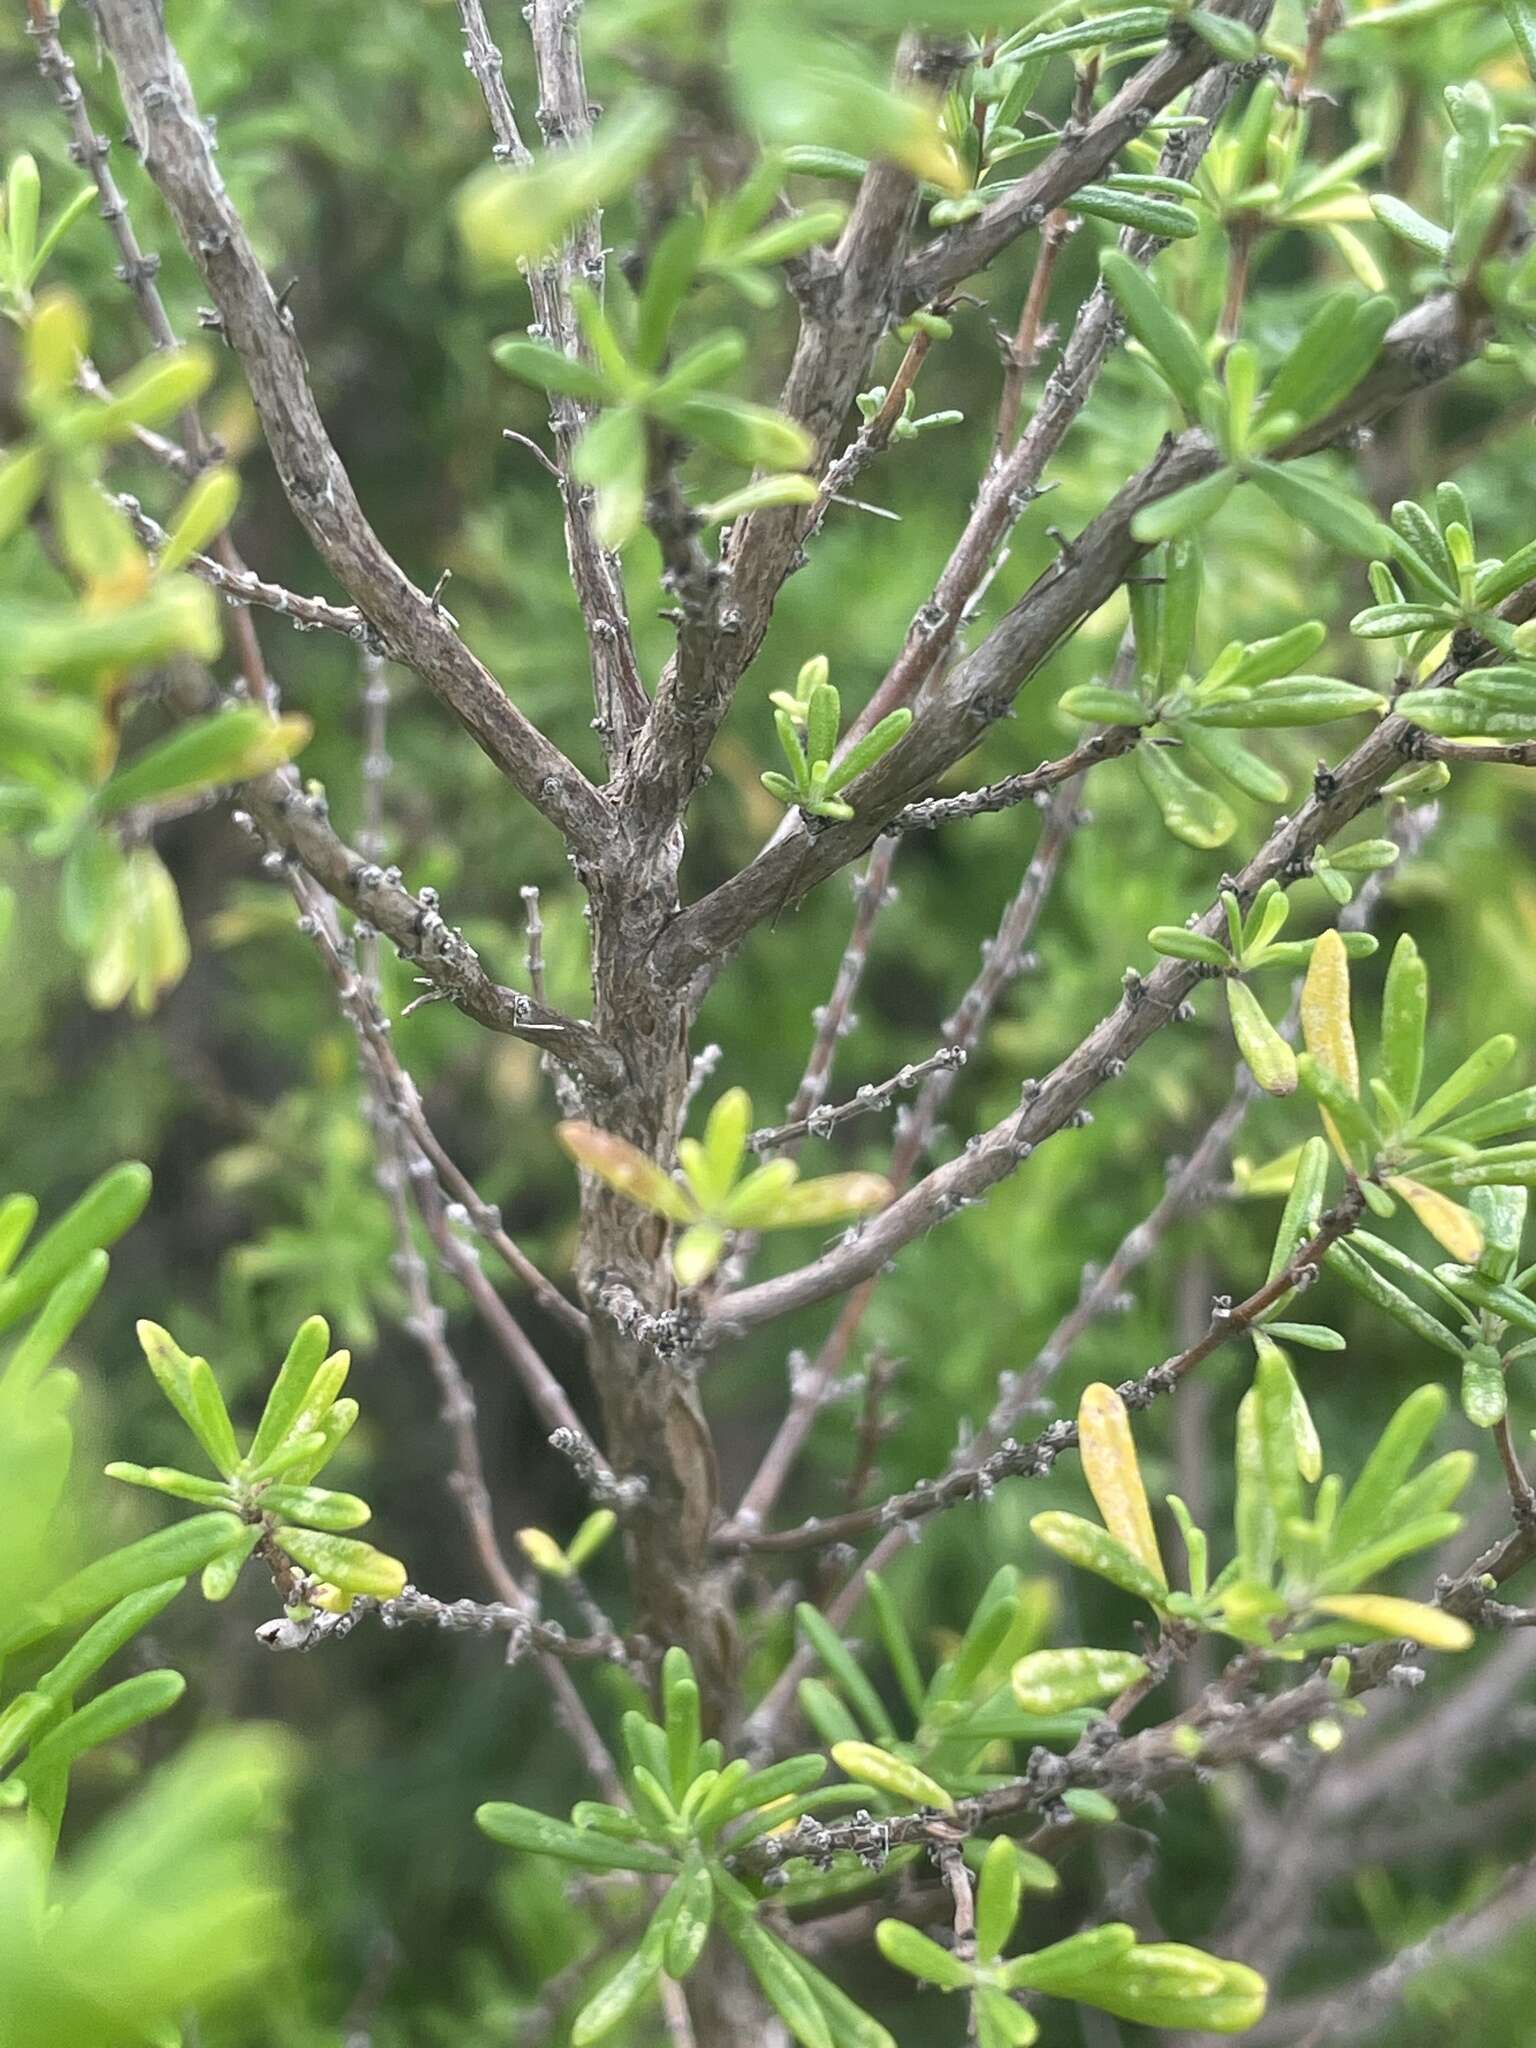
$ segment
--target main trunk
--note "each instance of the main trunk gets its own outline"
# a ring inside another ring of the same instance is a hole
[[[625,1521],[636,1626],[660,1647],[683,1644],[695,1663],[708,1722],[727,1742],[739,1716],[737,1631],[722,1576],[708,1545],[719,1507],[714,1446],[698,1399],[693,1360],[678,1350],[656,1350],[636,1332],[635,1317],[657,1316],[677,1307],[665,1222],[590,1180],[584,1191],[578,1277],[593,1321],[588,1360],[604,1413],[607,1454],[618,1473],[644,1479],[646,1495]],[[660,845],[627,841],[608,853],[599,872],[588,877],[593,951],[594,1022],[626,1060],[626,1082],[592,1111],[595,1120],[671,1169],[684,1110],[689,1068],[686,1002],[658,990],[649,968],[650,953],[664,921],[676,912],[679,835]]]

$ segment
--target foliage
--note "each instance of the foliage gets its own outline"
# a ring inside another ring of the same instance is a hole
[[[213,1571],[239,1529],[227,1515],[207,1515],[162,1539],[148,1538],[65,1571],[80,1503],[70,1481],[75,1376],[55,1362],[104,1285],[110,1245],[132,1226],[150,1191],[146,1169],[127,1165],[96,1183],[15,1264],[38,1212],[32,1198],[14,1194],[0,1208],[0,1321],[26,1324],[0,1371],[0,1540],[8,1565],[0,1600],[0,1644],[7,1664],[26,1673],[0,1690],[0,2016],[16,2048],[77,2048],[81,2042],[178,2041],[177,2021],[190,2001],[220,2003],[275,1959],[281,1934],[278,1903],[257,1825],[282,1780],[283,1745],[274,1731],[256,1727],[201,1735],[55,1866],[55,1852],[74,1772],[180,1702],[186,1681],[170,1668],[143,1669],[98,1688],[98,1675],[156,1621],[200,1562]]]
[[[991,23],[961,0],[719,8],[670,0],[511,9],[99,2],[4,25],[9,155],[0,210],[0,1083],[12,1179],[44,1194],[0,1205],[0,2036],[25,2048],[623,2041],[1064,2041],[1086,2006],[1144,2028],[1309,2035],[1320,2012],[1411,2038],[1467,2013],[1463,1942],[1516,1958],[1527,1782],[1517,1577],[1536,1553],[1519,1373],[1536,1346],[1536,1265],[1521,1265],[1536,1099],[1527,1077],[1536,892],[1520,805],[1535,736],[1530,10],[1525,5],[1071,4]],[[303,1737],[291,1904],[265,1833],[300,1751],[252,1718],[274,1713]],[[418,1578],[487,1596],[436,1600],[362,1537],[380,1503]],[[102,1503],[70,1477],[76,1428],[121,1485]],[[1477,2012],[1489,2048],[1524,2039],[1519,1998]],[[187,1510],[145,1534],[144,1490]]]

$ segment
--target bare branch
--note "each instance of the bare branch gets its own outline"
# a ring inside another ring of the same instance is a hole
[[[569,1065],[600,1092],[616,1085],[622,1063],[588,1023],[568,1018],[520,992],[493,983],[462,934],[444,920],[433,890],[415,894],[404,886],[397,869],[381,868],[344,843],[329,823],[324,798],[304,793],[294,772],[282,770],[246,787],[245,799],[264,830],[284,852],[293,855],[328,893],[379,930],[466,1014],[493,1030],[525,1038]]]
[[[232,605],[262,607],[288,619],[297,631],[327,630],[374,648],[379,644],[372,628],[358,608],[337,606],[321,598],[303,596],[259,577],[249,569],[233,570],[207,554],[193,554],[184,566],[221,594]],[[128,516],[139,539],[157,556],[167,540],[166,532],[134,496],[118,493],[115,500]]]
[[[888,832],[903,833],[931,830],[951,822],[994,813],[1040,799],[1102,761],[1120,757],[1135,747],[1141,728],[1129,724],[1094,733],[1067,756],[1009,776],[991,784],[950,797],[933,798],[906,806],[887,826]]]
[[[550,400],[557,459],[551,466],[561,486],[568,560],[589,651],[600,736],[611,764],[621,757],[633,731],[650,707],[640,676],[617,562],[597,543],[591,520],[592,495],[571,477],[571,455],[590,414],[578,401],[557,395]],[[573,276],[602,271],[600,222],[592,215],[567,239],[561,252],[529,267],[527,275],[537,325],[545,340],[569,353],[578,353],[578,336],[567,289]],[[547,134],[568,143],[582,139],[591,126],[574,29],[568,39],[545,8],[535,19],[535,44],[544,96],[539,119]],[[481,0],[456,0],[467,61],[487,108],[497,162],[524,169],[534,161],[521,135],[502,69],[501,53],[491,37]]]
[[[797,1119],[780,1126],[751,1132],[747,1144],[757,1153],[780,1150],[808,1136],[824,1137],[844,1122],[888,1107],[902,1092],[909,1091],[935,1072],[952,1072],[965,1064],[966,1052],[958,1046],[944,1046],[924,1060],[906,1065],[882,1084],[863,1084],[852,1098],[839,1105],[820,1107]]]
[[[376,1617],[389,1630],[412,1624],[427,1625],[445,1633],[501,1634],[509,1637],[508,1662],[529,1648],[565,1661],[625,1662],[630,1653],[622,1639],[612,1635],[572,1637],[557,1623],[535,1619],[525,1605],[460,1599],[448,1602],[409,1586],[392,1599],[358,1596],[346,1613],[316,1613],[306,1620],[273,1620],[256,1629],[257,1640],[274,1652],[305,1652],[343,1639],[365,1620]]]

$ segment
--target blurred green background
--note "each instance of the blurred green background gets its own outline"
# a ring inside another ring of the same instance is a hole
[[[300,1317],[319,1310],[353,1349],[364,1420],[335,1471],[374,1502],[377,1537],[433,1592],[485,1596],[445,1482],[449,1452],[421,1355],[399,1326],[401,1301],[346,1029],[290,906],[223,811],[210,811],[162,835],[193,935],[193,966],[151,1021],[88,1009],[56,932],[50,873],[16,869],[24,909],[0,968],[0,1116],[7,1181],[56,1208],[121,1157],[153,1165],[153,1206],[121,1249],[82,1355],[101,1455],[171,1461],[176,1425],[136,1361],[131,1321],[149,1313],[214,1362],[245,1419]],[[448,0],[168,0],[167,14],[218,137],[221,168],[292,308],[324,413],[377,530],[422,585],[451,570],[445,601],[515,700],[595,775],[584,655],[550,478],[501,428],[543,437],[543,400],[493,369],[487,343],[529,317],[522,288],[476,286],[454,240],[449,203],[488,145]],[[537,1985],[601,1936],[602,1900],[569,1899],[558,1868],[500,1854],[469,1823],[479,1799],[515,1796],[553,1809],[585,1789],[535,1676],[476,1639],[366,1631],[314,1658],[267,1658],[250,1636],[273,1602],[251,1573],[225,1608],[180,1601],[156,1626],[157,1647],[191,1679],[184,1704],[76,1796],[74,1831],[198,1724],[272,1716],[302,1739],[291,1839],[303,1937],[265,2014],[230,2042],[489,2045],[538,2038]],[[1231,1087],[1227,1026],[1208,990],[1193,1023],[1167,1031],[1095,1104],[1092,1128],[1061,1135],[989,1201],[910,1249],[880,1287],[854,1362],[895,1361],[881,1490],[936,1470],[1143,1213]],[[1027,238],[993,268],[924,374],[921,409],[958,407],[966,423],[886,456],[859,486],[900,523],[836,507],[734,707],[691,822],[688,882],[699,893],[747,858],[778,815],[756,778],[773,760],[768,692],[821,652],[850,706],[876,684],[941,564],[987,452],[999,373],[993,326],[1013,327],[1036,250]],[[1332,1845],[1285,1935],[1283,1995],[1301,1998],[1368,1968],[1491,1883],[1536,1819],[1530,1660],[1518,1646],[1474,1733],[1445,1706],[1480,1677],[1439,1668],[1412,1711],[1440,1718],[1441,1740]],[[942,1150],[996,1117],[1115,1000],[1124,967],[1151,965],[1145,932],[1205,904],[1224,864],[1162,834],[1127,763],[1096,774],[1026,972],[957,1085]],[[583,1006],[585,926],[559,845],[408,675],[391,672],[386,856],[433,887],[499,980],[521,981],[521,885],[541,887],[553,1000]],[[1490,768],[1460,775],[1424,847],[1389,877],[1376,914],[1384,951],[1358,978],[1373,993],[1392,937],[1411,925],[1434,976],[1431,1071],[1536,1014],[1536,839],[1519,775]],[[833,1087],[836,1098],[931,1051],[1032,851],[1039,819],[1027,809],[906,842]],[[573,1244],[573,1176],[551,1139],[552,1095],[529,1047],[483,1034],[445,1006],[425,1006],[395,1031],[442,1139],[527,1249],[563,1278]],[[1425,8],[1423,25],[1336,38],[1316,119],[1318,160],[1362,132],[1383,138],[1391,190],[1432,192],[1444,81],[1477,70],[1512,114],[1530,98],[1494,8]],[[1219,1938],[1240,1850],[1285,1829],[1285,1777],[1181,1791],[1155,1829],[1075,1850],[1048,1920],[1062,1932],[1107,1891],[1146,1899],[1171,1937]],[[1403,407],[1360,450],[1361,477],[1382,504],[1454,474],[1470,498],[1487,553],[1531,537],[1531,399],[1511,370],[1479,368]],[[718,1085],[745,1084],[766,1122],[792,1094],[850,922],[846,877],[755,937],[709,998],[697,1040],[723,1046]],[[1248,493],[1231,501],[1211,539],[1205,651],[1318,615],[1337,628],[1318,667],[1369,682],[1389,672],[1343,631],[1364,579]],[[1225,1199],[1181,1223],[1121,1314],[1093,1325],[1052,1394],[1068,1410],[1084,1382],[1141,1372],[1202,1326],[1212,1292],[1247,1292],[1266,1258],[1274,1205]],[[1082,1491],[1071,1471],[938,1520],[892,1575],[917,1631],[937,1643],[1003,1561],[1058,1577],[1063,1629],[1124,1630],[1127,1616],[1049,1565],[1027,1535],[1027,1515]],[[1109,495],[1163,427],[1149,376],[1115,359],[992,585],[977,635]],[[583,1505],[482,1329],[450,1290],[453,1341],[475,1382],[499,1528],[573,1529]],[[1326,1281],[1326,1313],[1351,1335],[1348,1353],[1304,1361],[1307,1389],[1342,1469],[1434,1361]],[[303,770],[324,780],[340,830],[357,831],[361,708],[353,650],[257,616],[286,703],[316,721]],[[1236,1347],[1140,1429],[1149,1482],[1219,1506],[1227,1494],[1231,1412],[1249,1363]],[[831,1318],[821,1309],[759,1334],[711,1366],[705,1390],[732,1499],[783,1406],[788,1349],[816,1344]],[[238,546],[259,572],[306,592],[328,586],[280,497],[232,360],[204,412],[241,462]],[[1448,1969],[1424,1981],[1382,2038],[1439,2043],[1475,2016],[1487,2048],[1528,2041],[1529,1955],[1505,1949],[1486,1970]],[[1028,765],[1072,743],[1055,697],[1108,668],[1124,619],[1112,605],[1056,656],[953,786]],[[15,9],[0,23],[0,116],[7,150],[31,149],[55,200],[79,180]],[[1297,231],[1261,245],[1245,331],[1262,343],[1289,335],[1310,290],[1345,277],[1327,241]],[[88,215],[55,266],[90,307],[95,358],[110,375],[143,352],[103,227]],[[196,329],[201,289],[131,156],[113,155],[179,330]],[[839,1500],[857,1396],[828,1411],[783,1510],[793,1518]],[[671,644],[648,540],[624,558],[643,663],[653,679]],[[1209,321],[1226,272],[1215,229],[1164,259],[1189,312]],[[123,119],[84,15],[65,24],[98,127],[116,138]],[[1087,223],[1067,249],[1048,314],[1069,323],[1111,229]],[[770,402],[794,335],[790,300],[752,321],[758,397]],[[1263,1101],[1238,1146],[1261,1161],[1305,1135],[1297,1109]],[[589,1416],[592,1405],[569,1337],[523,1300],[516,1308]],[[156,1525],[157,1504],[90,1485],[104,1542]],[[493,10],[520,112],[535,99],[518,10]],[[807,1160],[879,1166],[881,1131],[862,1122]],[[1116,2030],[1073,2008],[1050,2038],[1100,2048]],[[1414,268],[1380,232],[1363,231],[1405,304]],[[1306,788],[1309,736],[1283,734],[1272,752]],[[875,2006],[900,1994],[867,1957],[853,1965]],[[0,416],[10,434],[14,362],[0,341]],[[1310,882],[1294,893],[1307,930],[1329,914]],[[396,1015],[412,990],[392,960],[385,994]],[[616,60],[596,56],[594,97],[617,86]],[[758,1653],[764,1683],[787,1648],[782,1631]],[[155,506],[164,487],[128,466],[124,479]],[[893,45],[879,8],[865,38],[877,56]],[[1265,825],[1251,806],[1233,854]],[[623,1598],[607,1558],[596,1589]],[[1500,1498],[1489,1457],[1482,1514]],[[603,1716],[602,1676],[580,1682]]]

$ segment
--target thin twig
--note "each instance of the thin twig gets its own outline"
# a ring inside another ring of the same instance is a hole
[[[935,1072],[956,1070],[965,1063],[966,1053],[960,1046],[946,1045],[922,1061],[907,1064],[882,1084],[863,1084],[852,1098],[840,1104],[821,1106],[790,1122],[750,1133],[748,1146],[759,1154],[783,1149],[809,1136],[824,1137],[837,1127],[857,1117],[876,1112],[892,1104],[902,1092],[909,1091]]]

